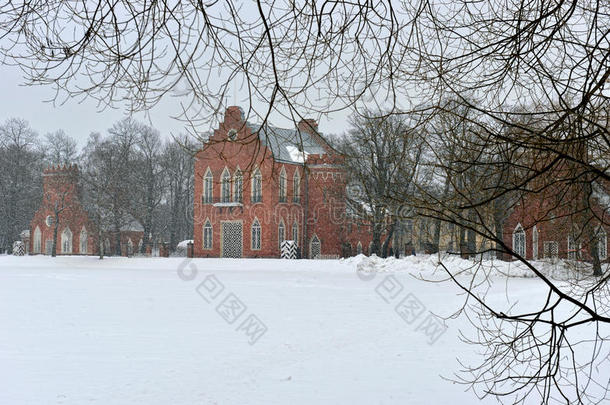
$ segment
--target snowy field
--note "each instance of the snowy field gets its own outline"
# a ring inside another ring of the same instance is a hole
[[[468,334],[470,326],[462,319],[446,321],[445,326],[428,312],[450,315],[464,300],[452,283],[431,283],[418,280],[414,275],[433,272],[435,257],[421,257],[381,262],[361,257],[343,261],[195,259],[187,263],[181,258],[108,258],[101,261],[94,257],[24,257],[0,256],[0,404],[388,404],[445,404],[498,403],[490,398],[481,402],[463,387],[444,380],[460,368],[455,356],[476,363],[476,348],[458,341],[459,327]],[[530,306],[540,290],[540,282],[531,278],[512,278],[520,293],[516,300]],[[492,277],[499,284],[488,293],[490,301],[506,302],[503,276]],[[419,303],[418,316],[399,303]]]

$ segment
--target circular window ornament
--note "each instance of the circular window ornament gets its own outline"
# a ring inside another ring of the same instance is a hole
[[[228,139],[232,141],[235,141],[237,137],[237,133],[238,134],[236,129],[230,129],[228,132]]]
[[[47,227],[51,227],[52,226],[54,222],[54,218],[50,215],[48,215],[45,220],[45,225],[46,223]]]

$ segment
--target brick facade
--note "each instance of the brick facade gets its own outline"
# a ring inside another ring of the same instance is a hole
[[[293,130],[257,126],[246,122],[240,107],[228,107],[224,119],[197,154],[195,164],[194,213],[194,255],[198,257],[280,257],[280,228],[283,223],[284,240],[292,240],[295,232],[301,257],[341,257],[344,253],[344,245],[350,238],[346,228],[345,177],[341,156],[328,145],[318,133],[317,125],[314,120],[304,120]],[[262,194],[259,200],[254,190],[259,172],[262,183]],[[260,247],[253,243],[253,233],[257,234],[256,222],[260,227]],[[238,173],[241,173],[242,185],[241,200],[235,186],[239,184]],[[284,179],[285,193],[281,193],[280,178]],[[211,241],[203,234],[211,230]],[[211,194],[205,189],[206,184],[213,189]],[[361,242],[368,247],[370,238]],[[229,178],[231,186],[224,185]],[[230,187],[229,199],[226,190]]]
[[[551,188],[545,192],[526,197],[516,203],[504,224],[503,239],[506,246],[513,249],[517,248],[521,238],[518,234],[523,231],[525,242],[525,248],[524,257],[529,260],[548,258],[591,260],[590,249],[587,242],[588,239],[582,225],[585,221],[579,203],[582,199],[582,194],[576,190],[562,189],[560,193],[556,188]],[[608,262],[608,238],[610,234],[609,209],[595,198],[591,198],[591,203],[594,216],[592,226],[600,235],[600,247],[604,254],[600,258],[602,262]]]
[[[30,223],[30,254],[51,254],[56,212],[59,219],[58,223],[56,253],[58,255],[99,255],[98,230],[94,223],[90,220],[89,215],[81,203],[82,199],[81,189],[79,183],[79,170],[76,165],[51,167],[43,171],[43,197],[39,208],[34,215]],[[121,231],[121,254],[127,255],[127,242],[130,237],[137,249],[137,243],[142,239],[142,232],[134,231]],[[109,240],[110,248],[104,250],[115,253],[114,244],[115,239],[111,232],[103,232],[103,238]]]

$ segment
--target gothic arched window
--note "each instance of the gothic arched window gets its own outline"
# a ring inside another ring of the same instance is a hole
[[[255,218],[254,222],[252,223],[251,230],[251,249],[254,250],[260,250],[261,248],[261,227],[259,221]]]
[[[85,227],[83,226],[80,232],[79,249],[79,253],[82,254],[87,254],[88,252],[88,235]]]
[[[278,246],[281,251],[281,246],[283,241],[285,240],[285,225],[283,219],[281,219],[279,224],[278,227]]]
[[[208,203],[208,204],[213,202],[213,176],[211,171],[210,168],[207,168],[204,178],[203,187],[203,203]]]
[[[292,226],[292,239],[295,243],[297,247],[299,244],[299,240],[298,223],[296,219],[295,219]]]
[[[233,201],[241,203],[243,202],[243,177],[242,172],[238,169],[237,169],[234,175],[233,184]]]
[[[262,176],[260,171],[257,167],[253,173],[252,182],[252,186],[251,203],[257,203],[262,201]]]
[[[300,202],[300,177],[298,169],[295,169],[295,172],[293,176],[293,202],[297,203]]]
[[[284,167],[281,168],[279,179],[279,202],[286,202],[287,200],[287,189],[286,191],[287,179],[286,172]]]
[[[515,228],[513,235],[513,251],[521,257],[525,257],[526,252],[525,241],[525,232],[519,223]]]
[[[37,254],[41,253],[41,248],[42,236],[40,228],[37,226],[35,229],[34,233],[33,242],[33,253]]]
[[[221,202],[226,203],[231,201],[231,176],[229,171],[226,167],[222,173],[221,180]]]
[[[72,252],[72,233],[68,226],[63,231],[61,235],[61,248],[62,254],[71,254]]]
[[[208,249],[206,250],[212,249],[213,235],[213,229],[209,219],[206,219],[206,221],[203,228],[203,249]]]

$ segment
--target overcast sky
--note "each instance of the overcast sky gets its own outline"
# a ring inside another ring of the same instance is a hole
[[[70,100],[62,105],[55,105],[51,102],[44,102],[54,96],[53,88],[40,86],[23,86],[23,76],[17,68],[0,64],[0,92],[2,96],[0,104],[0,122],[4,122],[7,118],[14,117],[26,119],[37,132],[42,135],[46,133],[62,129],[82,146],[92,131],[105,132],[115,122],[125,117],[125,110],[119,109],[108,109],[99,111],[94,100],[88,99],[81,102],[77,100]],[[163,137],[168,137],[172,134],[178,134],[185,128],[183,123],[171,117],[179,112],[177,105],[177,99],[169,97],[151,111],[148,118],[143,112],[135,116],[136,119],[149,122],[160,131]],[[341,134],[347,129],[347,113],[338,113],[327,119],[322,119],[320,123],[320,131],[327,134]],[[272,124],[283,127],[291,126],[288,121],[275,120]],[[210,128],[202,128],[201,132],[207,132]]]

